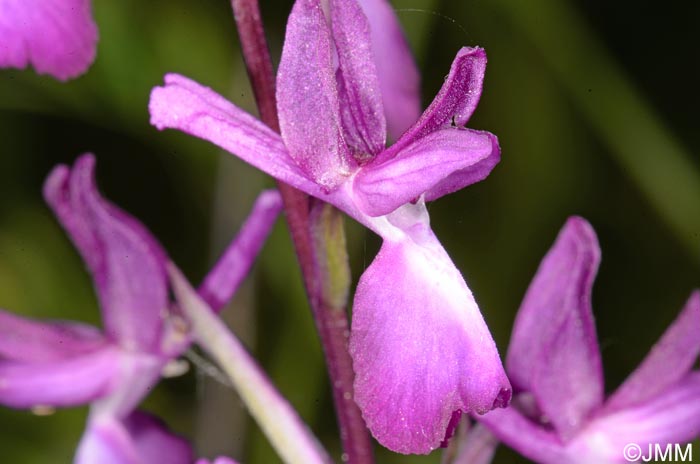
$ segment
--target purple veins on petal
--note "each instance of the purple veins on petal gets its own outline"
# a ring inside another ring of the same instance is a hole
[[[38,74],[49,74],[62,81],[77,77],[87,71],[95,58],[98,35],[97,27],[91,15],[90,0],[1,0],[0,8],[0,67],[23,68],[32,65]]]

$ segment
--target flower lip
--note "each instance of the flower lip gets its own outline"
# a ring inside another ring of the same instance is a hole
[[[446,448],[448,445],[450,440],[454,435],[455,431],[456,431],[462,417],[462,410],[457,410],[453,412],[453,413],[448,424],[444,439],[440,444],[440,448]]]
[[[386,240],[376,258],[362,276],[358,285],[354,302],[350,347],[355,373],[355,398],[372,433],[381,444],[399,453],[429,453],[445,441],[456,411],[483,413],[506,402],[510,396],[510,385],[505,375],[497,350],[466,284],[427,225],[420,236],[406,236],[398,241]]]
[[[502,388],[497,395],[489,411],[497,408],[504,408],[508,407],[512,398],[512,388]]]

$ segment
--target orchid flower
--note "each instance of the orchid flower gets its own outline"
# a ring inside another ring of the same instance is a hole
[[[57,166],[44,183],[44,196],[82,256],[93,278],[103,318],[104,331],[76,322],[38,322],[0,310],[0,404],[17,408],[31,408],[37,406],[65,407],[90,403],[89,423],[76,455],[77,463],[151,463],[139,451],[144,443],[176,443],[178,439],[168,438],[167,434],[142,433],[153,420],[134,410],[176,358],[189,346],[191,339],[183,318],[173,314],[168,296],[167,255],[143,225],[101,197],[94,184],[94,156],[85,154],[77,160],[72,170],[65,166]],[[277,192],[264,192],[258,200],[252,214],[238,236],[202,284],[198,292],[213,310],[220,310],[233,294],[252,264],[281,208],[281,200]],[[183,461],[155,460],[161,462],[192,462],[185,452]]]
[[[98,36],[97,26],[92,18],[90,0],[0,0],[0,67],[25,68],[31,64],[39,74],[49,74],[62,81],[77,77],[85,72],[94,61]]]
[[[700,291],[693,292],[685,307],[640,365],[612,395],[605,399],[601,359],[591,306],[591,291],[600,258],[599,246],[593,229],[583,218],[574,217],[569,219],[535,275],[516,318],[506,365],[516,393],[511,408],[491,412],[476,419],[482,424],[475,428],[478,438],[469,433],[463,451],[465,458],[452,460],[456,464],[489,463],[488,453],[481,452],[487,459],[465,459],[487,442],[494,442],[485,428],[506,444],[537,463],[621,463],[635,460],[635,455],[624,455],[626,445],[637,445],[642,453],[652,445],[679,444],[700,437],[700,373],[692,369],[700,353]]]
[[[238,464],[237,462],[230,458],[222,456],[221,456],[214,459],[216,460],[210,461],[205,459],[201,459],[196,462],[196,464]]]
[[[74,462],[82,464],[148,464],[160,462],[171,464],[191,464],[194,460],[192,447],[186,440],[172,433],[156,418],[140,411],[134,411],[121,420],[115,417],[108,415],[92,420],[83,438]]]
[[[85,440],[80,452],[79,461],[83,463],[116,464],[150,464],[157,463],[180,464],[237,464],[237,462],[227,457],[219,457],[212,461],[205,459],[194,460],[192,446],[184,439],[171,433],[162,422],[153,416],[139,411],[135,411],[122,421],[107,418],[92,425],[89,431],[91,435],[90,440]]]
[[[399,108],[411,108],[416,99],[400,79],[414,75],[412,65],[397,23],[385,1],[358,3],[354,0],[297,0],[290,15],[276,84],[281,136],[213,91],[177,74],[166,75],[165,86],[153,89],[150,104],[151,121],[158,129],[173,128],[209,140],[277,179],[339,208],[383,238],[381,250],[359,281],[354,301],[350,348],[356,375],[354,397],[370,430],[382,445],[401,453],[428,453],[448,439],[462,412],[484,413],[509,402],[510,388],[495,345],[469,288],[430,228],[426,203],[485,178],[499,160],[500,152],[496,136],[464,127],[480,99],[486,62],[485,52],[479,48],[464,48],[459,51],[444,84],[433,103],[389,148],[385,148],[387,126],[400,130],[412,123]],[[407,66],[406,72],[391,66]]]

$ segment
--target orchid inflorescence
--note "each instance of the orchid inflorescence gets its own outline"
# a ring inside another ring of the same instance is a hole
[[[700,377],[693,368],[700,351],[700,292],[694,291],[683,310],[643,362],[615,392],[605,398],[601,360],[590,296],[601,253],[592,226],[580,217],[570,218],[539,268],[519,310],[504,366],[471,290],[430,227],[427,203],[487,178],[500,160],[500,146],[494,134],[466,127],[481,97],[487,59],[482,47],[459,49],[439,93],[421,114],[418,73],[398,21],[386,0],[296,0],[289,17],[274,93],[279,133],[209,88],[179,74],[166,74],[163,85],[154,87],[148,104],[151,124],[158,129],[174,129],[207,140],[303,194],[304,202],[291,202],[286,192],[262,191],[242,229],[198,287],[194,289],[146,227],[100,195],[95,180],[95,156],[82,154],[71,167],[59,165],[46,178],[43,196],[81,256],[94,282],[103,322],[102,330],[78,322],[32,320],[0,309],[0,404],[14,408],[90,406],[87,424],[74,458],[78,464],[233,463],[230,457],[199,459],[188,441],[170,432],[159,419],[137,409],[140,403],[189,347],[196,343],[218,364],[285,462],[324,463],[332,459],[218,316],[246,277],[279,213],[298,214],[307,222],[289,224],[313,238],[309,276],[304,276],[311,307],[328,300],[343,311],[348,299],[347,267],[344,238],[331,223],[339,210],[382,238],[382,247],[360,277],[355,290],[349,339],[338,342],[355,379],[336,403],[348,461],[372,462],[367,431],[384,447],[403,454],[424,454],[446,447],[445,463],[489,462],[499,441],[539,463],[624,462],[624,444],[684,443],[700,436]],[[97,30],[88,0],[0,0],[0,67],[31,67],[63,81],[86,72],[96,54]],[[342,366],[327,352],[331,378]],[[360,408],[359,426],[343,408]]]

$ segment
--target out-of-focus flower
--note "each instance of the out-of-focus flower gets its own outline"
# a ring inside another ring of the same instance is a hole
[[[401,86],[402,72],[411,80],[416,73],[397,24],[385,2],[362,2],[365,10],[354,0],[332,0],[323,5],[319,0],[297,0],[290,16],[276,83],[281,136],[211,90],[179,75],[166,75],[165,86],[153,89],[150,102],[151,122],[160,129],[175,128],[213,142],[274,177],[335,206],[380,235],[385,240],[378,255],[360,279],[354,303],[350,349],[356,373],[355,398],[372,433],[384,446],[402,453],[429,453],[448,438],[462,411],[482,413],[508,403],[511,391],[494,343],[469,288],[430,228],[425,203],[485,178],[499,161],[500,153],[495,135],[464,128],[481,95],[486,56],[481,48],[464,48],[458,53],[442,89],[427,110],[414,123],[410,108],[418,101],[412,85]],[[391,147],[385,148],[387,125],[398,131],[408,128]]]
[[[83,440],[76,458],[76,462],[82,464],[152,464],[156,463],[181,464],[237,464],[237,462],[227,457],[219,457],[212,461],[201,459],[194,461],[192,448],[186,440],[173,434],[160,420],[148,414],[136,410],[123,420],[117,420],[112,417],[105,417],[91,424]]]
[[[599,245],[592,227],[583,218],[573,217],[568,220],[552,248],[542,262],[530,286],[517,316],[507,357],[507,371],[514,387],[515,396],[511,408],[492,412],[477,418],[476,435],[468,434],[462,452],[469,457],[471,449],[480,449],[489,440],[495,446],[484,427],[506,444],[532,460],[542,464],[581,463],[619,463],[633,461],[636,456],[624,454],[626,445],[638,446],[641,453],[646,454],[650,445],[680,444],[700,436],[700,373],[692,369],[700,352],[700,291],[693,292],[682,311],[640,365],[610,397],[604,399],[602,365],[591,306],[591,292],[600,257]],[[456,464],[475,461],[459,458],[452,461]],[[489,462],[488,453],[481,453],[488,458],[478,462]]]
[[[201,459],[196,462],[196,464],[238,464],[237,462],[227,457],[223,457],[222,456],[218,457],[212,461],[210,461],[206,459]]]
[[[192,448],[188,442],[182,438],[173,434],[156,418],[140,411],[134,411],[121,420],[111,415],[103,415],[98,418],[93,418],[82,440],[75,459],[75,464],[148,464],[157,463],[180,464],[190,464],[194,461]]]
[[[83,464],[101,463],[192,462],[191,454],[177,452],[182,459],[146,459],[143,449],[162,444],[186,451],[177,439],[166,433],[154,433],[153,419],[134,410],[158,381],[165,368],[189,346],[191,339],[183,319],[173,313],[168,295],[167,255],[143,225],[100,196],[94,181],[94,156],[86,154],[77,160],[72,170],[65,166],[57,166],[46,180],[44,187],[45,198],[82,256],[92,276],[100,305],[104,327],[102,332],[93,327],[74,322],[38,322],[0,311],[0,404],[17,408],[30,408],[38,406],[64,407],[91,403],[89,423],[76,455],[76,462]],[[252,214],[238,236],[205,280],[198,293],[217,311],[233,294],[253,262],[281,208],[281,201],[277,192],[265,192],[260,196]]]
[[[23,68],[32,65],[37,73],[50,75],[64,81],[78,76],[84,73],[94,61],[98,37],[97,27],[92,17],[90,0],[0,0],[0,67]]]

